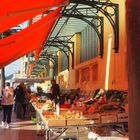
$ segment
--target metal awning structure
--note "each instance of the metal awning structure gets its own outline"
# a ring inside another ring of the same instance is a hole
[[[73,35],[76,33],[80,32],[88,25],[90,25],[95,31],[96,32],[99,39],[100,48],[100,52],[99,54],[102,58],[103,54],[103,50],[104,34],[104,18],[105,16],[109,21],[111,26],[112,26],[114,33],[115,47],[114,45],[115,52],[118,52],[119,44],[119,5],[111,2],[110,0],[71,0],[70,3],[70,5],[64,8],[62,12],[62,15],[58,20],[50,36],[49,40],[46,41],[54,43],[54,41],[59,40],[59,42],[68,43]],[[49,43],[49,45],[47,44],[48,46],[52,44]]]
[[[46,40],[44,49],[41,55],[45,55],[46,56],[57,52],[60,51],[64,52],[68,60],[68,67],[69,65],[69,57],[71,54],[72,58],[72,69],[74,65],[74,44],[71,39],[73,36],[75,34],[83,31],[87,25],[89,25],[93,28],[97,35],[100,49],[99,50],[99,54],[101,58],[103,57],[104,49],[104,18],[108,19],[109,22],[112,27],[114,34],[114,47],[115,53],[117,53],[119,48],[119,5],[115,3],[113,3],[109,0],[70,0],[70,4],[64,8],[63,9],[61,14],[63,15],[57,20],[57,21],[51,32],[49,37],[48,40]],[[69,46],[69,44],[72,44],[72,50]]]

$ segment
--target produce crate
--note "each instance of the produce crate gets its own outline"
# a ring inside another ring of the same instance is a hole
[[[100,124],[101,120],[100,118],[100,114],[98,113],[94,114],[87,114],[83,116],[86,118],[94,121],[94,124]]]
[[[57,120],[53,120],[49,119],[47,121],[47,125],[48,127],[55,126],[66,126],[66,120],[64,119],[60,120],[62,119]]]
[[[101,123],[104,123],[102,124],[107,123],[113,123],[119,121],[117,119],[117,115],[115,115],[111,114],[113,115],[107,115],[103,116],[105,115],[101,116]]]
[[[126,113],[118,113],[117,118],[118,116],[118,122],[128,122],[128,114]]]
[[[67,122],[66,124],[69,126],[72,125],[80,125],[93,124],[93,121],[92,120],[82,119],[67,119],[66,123]]]
[[[88,120],[86,119],[82,121],[80,125],[85,125],[90,124],[94,124],[94,121],[92,120]]]
[[[58,140],[77,140],[76,136],[60,136]]]
[[[60,115],[65,115],[68,111],[68,109],[64,108],[60,108]]]

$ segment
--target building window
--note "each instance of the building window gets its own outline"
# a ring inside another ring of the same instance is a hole
[[[75,78],[76,76],[76,83],[79,83],[79,70],[77,70],[76,73]]]
[[[92,27],[91,26],[87,26],[81,33],[81,41],[80,56],[80,62],[83,62],[89,60],[98,56],[98,38],[96,33]]]
[[[87,81],[91,80],[90,79],[90,69],[89,68],[86,68],[82,69],[82,82]]]
[[[62,54],[62,71],[66,70],[68,67],[68,61],[67,57],[63,51]]]
[[[93,65],[92,69],[93,75],[93,79],[91,80],[96,81],[98,80],[98,64],[94,64],[96,65]]]

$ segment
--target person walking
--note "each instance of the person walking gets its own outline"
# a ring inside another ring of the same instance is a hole
[[[12,112],[14,101],[14,95],[13,88],[10,87],[10,83],[6,83],[6,85],[4,89],[2,89],[2,102],[3,114],[3,118],[1,124],[3,127],[8,128],[10,127],[11,119]]]

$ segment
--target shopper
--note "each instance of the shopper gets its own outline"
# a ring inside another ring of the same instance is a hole
[[[25,101],[25,94],[26,90],[25,92],[25,87],[24,83],[20,83],[17,87],[14,92],[16,93],[14,93],[15,95],[16,109],[16,114],[17,118],[21,119],[21,118],[25,117],[26,108]]]
[[[52,87],[51,85],[51,87],[52,97],[56,105],[59,101],[60,95],[60,88],[58,84],[57,85],[55,80],[51,80]]]
[[[10,126],[11,120],[12,110],[14,102],[14,95],[13,88],[10,87],[10,83],[6,83],[6,85],[4,89],[2,91],[2,100],[3,114],[3,119],[1,125],[6,128],[9,128]]]

